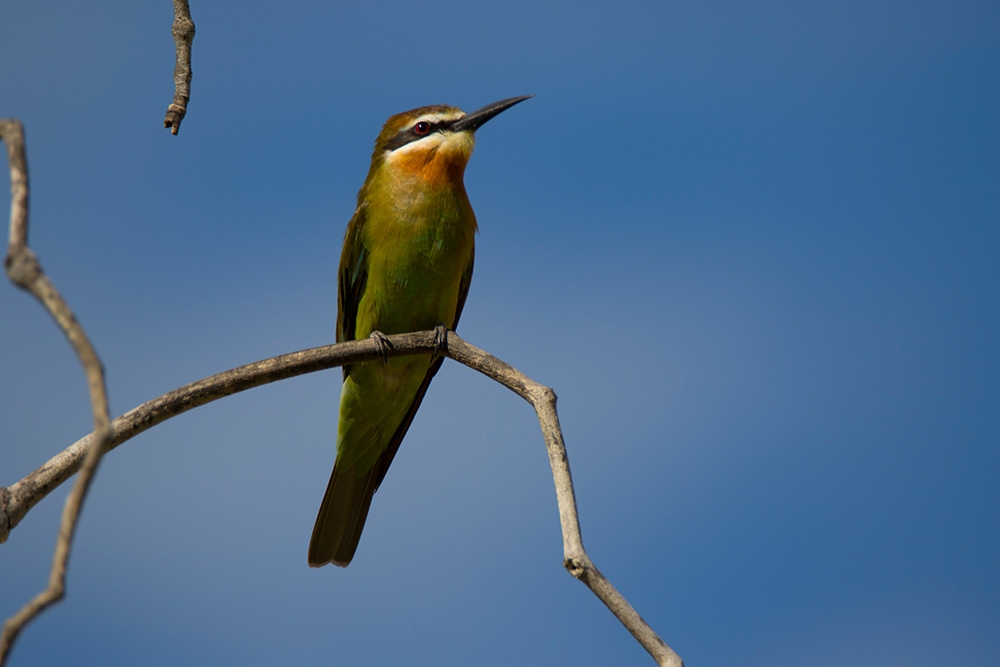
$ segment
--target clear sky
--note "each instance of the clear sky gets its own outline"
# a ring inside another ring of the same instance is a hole
[[[104,360],[115,415],[192,380],[265,357],[333,342],[340,244],[380,126],[392,113],[436,102],[472,109],[508,96],[536,95],[483,127],[465,181],[479,221],[476,273],[458,333],[556,390],[591,558],[689,665],[791,666],[995,665],[1000,648],[1000,10],[996,2],[733,2],[275,3],[192,1],[197,30],[192,102],[177,138],[160,126],[173,91],[170,2],[6,2],[0,22],[0,115],[25,122],[31,173],[31,244],[84,323]],[[653,664],[605,608],[564,570],[554,494],[538,426],[526,404],[468,369],[445,363],[375,501],[355,561],[348,569],[306,567],[306,547],[333,460],[340,373],[334,370],[251,391],[184,415],[126,444],[106,459],[85,510],[69,575],[69,596],[23,634],[10,664],[193,665],[594,665]],[[91,429],[83,377],[67,345],[35,302],[5,283],[0,292],[0,482],[14,482]],[[0,616],[6,617],[44,584],[65,488],[36,508],[0,548]]]

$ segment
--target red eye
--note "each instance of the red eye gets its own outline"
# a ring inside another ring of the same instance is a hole
[[[415,124],[412,129],[415,134],[423,136],[428,134],[430,130],[430,125],[426,122],[422,121]]]

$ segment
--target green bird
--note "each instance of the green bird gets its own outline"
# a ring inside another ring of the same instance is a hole
[[[464,187],[464,171],[473,151],[475,131],[495,115],[532,96],[522,96],[495,102],[468,115],[451,105],[425,106],[390,117],[377,137],[368,175],[358,194],[356,211],[348,224],[339,268],[337,342],[444,327],[455,329],[466,299],[472,275],[477,222]],[[373,496],[382,481],[443,358],[430,355],[418,355],[344,366],[335,463],[315,524],[308,553],[309,566],[318,567],[331,563],[346,568],[355,554]]]

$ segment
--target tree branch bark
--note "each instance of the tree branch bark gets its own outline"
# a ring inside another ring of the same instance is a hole
[[[563,539],[564,567],[596,595],[661,666],[683,667],[683,661],[655,632],[594,565],[584,549],[567,453],[556,408],[557,396],[552,389],[534,381],[501,360],[461,340],[449,331],[448,344],[448,356],[504,385],[526,400],[536,411],[547,450],[555,486]]]
[[[86,496],[110,437],[110,417],[103,368],[94,348],[66,302],[44,272],[36,256],[27,245],[29,198],[29,185],[23,127],[19,121],[12,119],[0,120],[0,137],[7,147],[11,184],[11,219],[8,251],[5,261],[6,272],[14,284],[32,293],[52,316],[73,347],[85,370],[94,420],[93,443],[82,463],[79,476],[65,503],[47,586],[15,614],[6,620],[0,637],[0,667],[4,664],[16,639],[26,624],[48,607],[62,599],[65,589],[66,570],[76,526]],[[1,498],[6,501],[12,494],[4,493]],[[6,533],[4,529],[0,542],[5,539]]]
[[[191,59],[191,53],[192,45],[195,34],[195,25],[191,17],[188,0],[173,0],[175,18],[171,31],[175,43],[176,55],[174,75],[175,93],[173,101],[168,107],[163,126],[170,129],[173,135],[177,135],[181,122],[185,116],[190,95],[190,83],[192,78]]]

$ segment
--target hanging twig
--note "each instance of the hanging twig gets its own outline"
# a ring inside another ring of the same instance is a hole
[[[164,122],[164,127],[170,128],[173,135],[177,135],[181,122],[186,114],[188,102],[190,98],[190,83],[192,78],[191,59],[191,50],[195,32],[195,25],[191,17],[188,0],[173,0],[175,19],[172,26],[172,35],[175,43],[176,55],[174,77],[175,93],[173,101],[168,108]]]
[[[90,447],[81,467],[79,476],[65,503],[47,587],[5,622],[0,639],[0,665],[4,664],[17,637],[26,624],[46,608],[63,597],[65,590],[65,575],[74,533],[84,500],[110,436],[110,418],[102,365],[92,345],[69,307],[42,269],[37,257],[27,245],[29,186],[23,127],[17,119],[0,120],[0,137],[7,147],[11,181],[11,220],[8,252],[5,261],[6,273],[16,285],[32,293],[52,316],[73,347],[83,366],[87,379],[94,420],[94,446]]]

